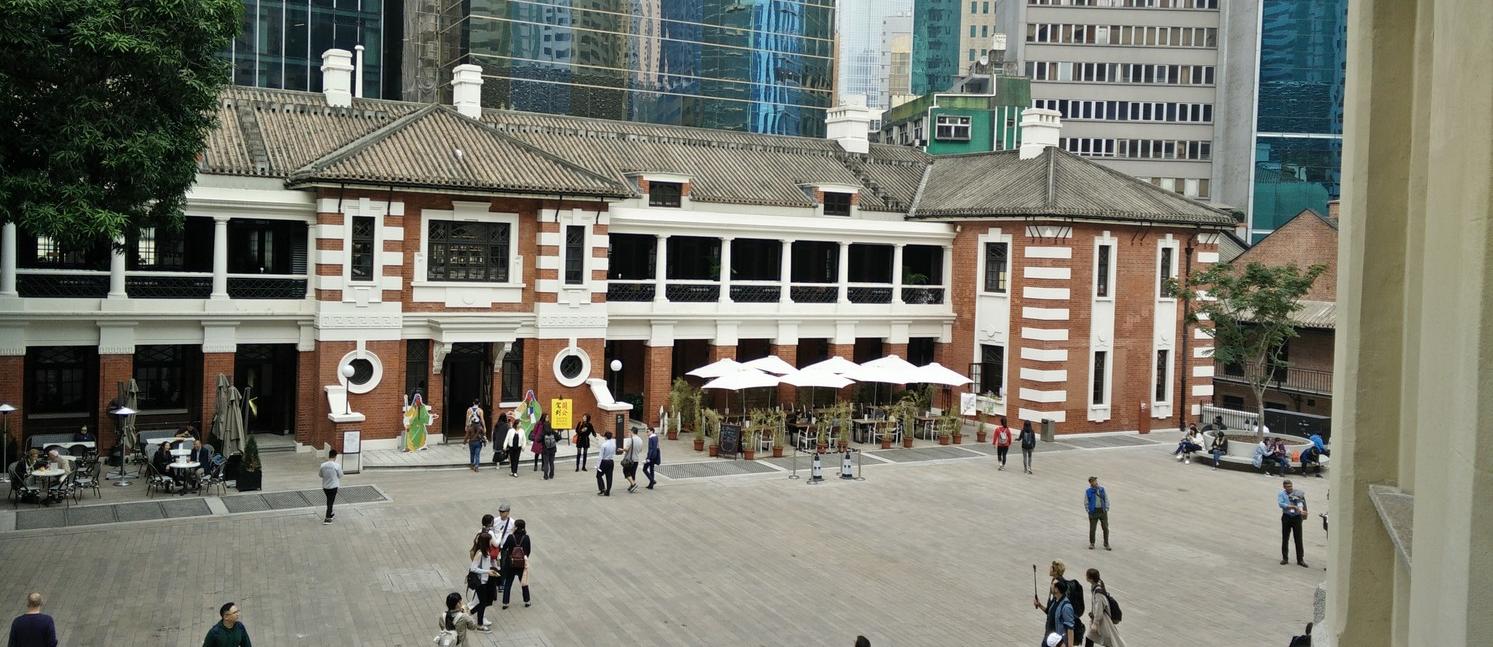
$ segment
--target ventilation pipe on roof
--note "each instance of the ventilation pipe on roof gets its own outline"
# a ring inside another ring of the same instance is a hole
[[[480,66],[473,64],[457,65],[453,70],[452,86],[453,90],[453,104],[459,113],[469,118],[478,119],[481,115],[481,89],[483,82]]]
[[[1027,108],[1022,113],[1019,156],[1022,160],[1030,159],[1040,156],[1046,148],[1058,145],[1061,126],[1060,113],[1056,110],[1033,108]]]
[[[329,106],[336,107],[350,107],[352,95],[351,91],[353,66],[351,53],[341,49],[328,49],[322,55],[322,68],[323,92]]]
[[[866,101],[864,95],[850,95],[845,98],[845,103],[836,106],[827,111],[826,128],[826,137],[836,141],[845,152],[864,154],[868,153],[869,149],[868,133],[872,119],[872,111],[866,107]]]
[[[364,96],[364,81],[363,77],[364,69],[364,46],[358,44],[355,48],[355,62],[353,78],[354,88],[354,97],[361,98]]]

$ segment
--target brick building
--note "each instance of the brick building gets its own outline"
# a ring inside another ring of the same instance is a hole
[[[1059,123],[1049,110],[1029,113],[1023,151],[935,159],[910,148],[869,144],[864,111],[832,110],[831,139],[796,138],[480,109],[480,75],[459,67],[453,80],[454,107],[351,97],[333,50],[322,94],[237,87],[224,91],[181,231],[135,231],[121,245],[69,250],[5,224],[0,270],[0,399],[17,403],[13,437],[92,426],[113,442],[107,406],[119,383],[134,378],[141,389],[140,428],[210,421],[219,373],[256,400],[250,431],[293,434],[302,446],[323,447],[343,428],[360,428],[370,447],[393,446],[405,400],[418,391],[442,418],[436,428],[456,431],[467,403],[506,408],[532,389],[542,399],[573,398],[578,414],[627,408],[651,423],[673,377],[719,357],[753,358],[773,354],[800,367],[837,354],[861,362],[889,352],[978,374],[1006,416],[1058,420],[1060,432],[1133,429],[1173,417],[1211,397],[1204,336],[1182,333],[1179,305],[1159,292],[1160,282],[1217,260],[1217,237],[1236,224],[1229,215],[1056,149]]]
[[[1271,386],[1265,391],[1265,407],[1325,416],[1331,413],[1335,320],[1338,235],[1337,201],[1332,201],[1326,216],[1305,210],[1261,240],[1233,261],[1239,268],[1253,261],[1269,266],[1295,265],[1303,269],[1320,262],[1328,268],[1315,281],[1301,302],[1301,309],[1295,314],[1298,336],[1288,341],[1284,349],[1284,363],[1272,371]],[[1214,373],[1215,401],[1225,408],[1254,411],[1254,396],[1245,379],[1242,367],[1217,365]]]

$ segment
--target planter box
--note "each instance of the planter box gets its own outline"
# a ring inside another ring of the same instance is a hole
[[[236,481],[236,489],[241,492],[256,491],[261,489],[263,473],[262,471],[251,472],[245,471],[241,471]]]
[[[716,457],[718,454],[718,445],[710,445],[708,448],[708,457]]]

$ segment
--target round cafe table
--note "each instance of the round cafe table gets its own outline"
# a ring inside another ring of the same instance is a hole
[[[44,505],[50,504],[51,500],[49,492],[53,479],[66,473],[65,470],[59,467],[50,467],[31,471],[30,476],[43,480],[41,499]]]
[[[177,481],[180,485],[180,489],[178,493],[184,495],[187,489],[188,481],[191,476],[191,470],[197,469],[200,465],[200,462],[190,461],[182,461],[178,462],[173,462],[168,465],[171,470],[178,473]],[[173,452],[178,451],[182,450],[173,450]]]

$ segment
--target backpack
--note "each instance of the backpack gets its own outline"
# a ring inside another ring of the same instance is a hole
[[[1100,589],[1107,601],[1109,608],[1111,621],[1117,625],[1122,621],[1122,612],[1117,600],[1110,595],[1106,589]]]
[[[1073,607],[1075,618],[1082,618],[1085,612],[1085,607],[1082,584],[1077,580],[1063,580],[1064,584],[1064,595],[1070,602]]]
[[[544,447],[545,451],[554,450],[557,448],[556,438],[555,434],[547,434],[544,435]]]
[[[1023,449],[1031,449],[1035,447],[1036,442],[1035,433],[1027,434],[1024,429],[1021,433],[1021,439],[1020,444]],[[1080,613],[1081,613],[1081,609],[1075,609]]]
[[[440,630],[433,641],[438,647],[450,647],[456,644],[457,634],[454,627],[455,611],[446,611],[441,618],[441,626]]]
[[[510,549],[509,554],[509,563],[511,569],[522,570],[526,567],[526,552],[519,538],[514,536],[509,536],[513,541],[513,545]]]

